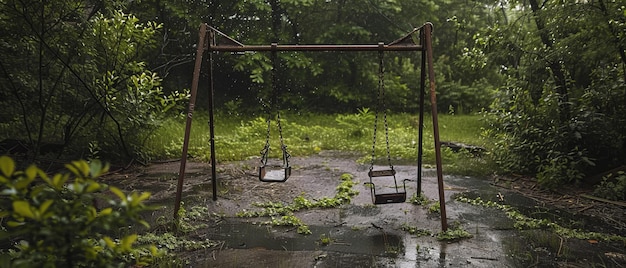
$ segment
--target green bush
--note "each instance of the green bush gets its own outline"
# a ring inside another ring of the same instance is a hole
[[[345,115],[341,114],[337,115],[335,120],[347,133],[348,138],[361,138],[371,133],[373,127],[373,123],[376,115],[371,112],[369,108],[360,108],[358,113],[354,114],[347,114]],[[379,118],[380,126],[383,126],[382,118]]]
[[[603,178],[603,180],[600,185],[597,185],[593,193],[596,196],[604,198],[611,200],[626,200],[626,172],[620,170],[616,175],[610,174]]]
[[[97,182],[97,178],[108,171],[108,166],[96,160],[90,162],[82,161],[75,161],[64,166],[70,172],[54,174],[50,176],[34,165],[30,166],[23,171],[17,170],[15,163],[10,157],[0,156],[0,245],[13,247],[0,252],[0,266],[5,267],[126,267],[130,265],[144,266],[150,263],[153,257],[161,254],[154,246],[133,247],[138,234],[127,234],[130,225],[138,224],[148,227],[148,223],[141,219],[140,213],[151,209],[142,202],[150,197],[150,193],[133,193],[126,195],[120,189]],[[102,206],[96,205],[100,203],[107,205]]]

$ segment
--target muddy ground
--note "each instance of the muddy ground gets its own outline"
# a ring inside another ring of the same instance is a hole
[[[473,198],[478,197],[514,206],[529,216],[553,220],[566,227],[626,236],[626,207],[580,197],[589,191],[578,189],[564,189],[560,192],[539,191],[532,180],[521,178],[477,178],[444,175],[447,219],[449,226],[458,226],[472,234],[473,238],[456,241],[438,241],[435,236],[441,229],[440,214],[428,212],[428,207],[405,203],[372,205],[369,188],[362,184],[369,180],[367,173],[369,166],[356,163],[359,156],[351,153],[332,151],[324,151],[315,156],[291,158],[292,175],[285,183],[265,183],[258,180],[257,173],[258,159],[218,164],[218,201],[212,201],[210,164],[205,163],[187,162],[183,194],[184,207],[207,206],[209,214],[202,222],[209,225],[188,235],[195,239],[220,241],[219,245],[208,249],[180,252],[180,256],[188,262],[187,267],[478,267],[626,267],[626,244],[596,240],[565,238],[548,230],[517,230],[503,212],[492,208],[479,207],[455,201],[454,197],[460,194]],[[239,218],[234,215],[242,210],[259,210],[251,203],[271,201],[288,203],[301,194],[312,201],[333,196],[343,173],[352,174],[357,182],[355,189],[361,193],[354,197],[351,203],[334,209],[314,209],[297,212],[296,216],[310,227],[312,235],[300,235],[294,227],[262,225],[269,218]],[[108,176],[107,181],[129,191],[148,191],[153,194],[149,202],[166,207],[148,216],[154,221],[158,217],[171,217],[180,162],[175,161],[134,168]],[[438,200],[438,188],[434,170],[426,168],[423,172],[422,190],[426,197],[434,201]],[[416,178],[417,167],[409,165],[395,165],[398,179]],[[393,180],[375,182],[379,191],[392,191]],[[402,228],[410,227],[431,233],[420,236],[411,234]],[[407,186],[407,197],[416,193],[416,182],[409,182]]]

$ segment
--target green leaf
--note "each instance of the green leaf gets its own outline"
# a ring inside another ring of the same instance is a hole
[[[23,177],[21,178],[15,182],[14,187],[18,190],[22,190],[28,188],[30,184],[34,179],[35,178],[30,179],[27,177]]]
[[[85,161],[81,160],[77,161],[73,161],[69,164],[66,164],[65,167],[73,174],[81,178],[84,178],[88,176],[90,172],[90,168],[89,164]]]
[[[33,181],[38,173],[38,169],[36,165],[31,165],[25,170],[25,174],[28,179],[32,181],[32,179]]]
[[[87,193],[91,193],[96,191],[102,188],[100,184],[96,182],[91,182],[87,187],[85,191]]]
[[[12,158],[11,158],[7,156],[0,156],[0,172],[1,170],[3,176],[10,178],[14,172],[15,168],[15,164]]]
[[[101,210],[98,216],[105,216],[111,214],[113,210],[111,209],[113,208],[108,207],[110,208],[106,208],[102,210]]]
[[[138,193],[134,192],[131,195],[130,201],[132,206],[137,206],[141,202],[144,200],[148,199],[151,195],[149,192],[144,192],[140,194],[142,195],[138,195]]]
[[[32,211],[31,207],[29,203],[25,201],[15,201],[14,200],[13,205],[14,212],[21,216],[33,219],[35,218],[35,216]]]
[[[144,220],[138,220],[138,223],[142,225],[146,228],[150,228],[150,226],[148,222]]]
[[[47,174],[40,169],[38,169],[39,176],[41,177],[43,181],[47,183],[48,185],[52,185],[52,181],[50,179]]]
[[[7,226],[13,228],[24,225],[25,224],[24,222],[8,221],[7,224]]]
[[[51,205],[53,204],[54,200],[50,199],[44,201],[40,207],[39,209],[39,213],[43,215],[47,210],[50,206]]]
[[[113,186],[112,186],[108,189],[117,196],[123,201],[126,201],[127,199],[126,195],[118,188]]]
[[[67,175],[59,174],[55,174],[53,177],[52,182],[51,180],[53,188],[57,189],[58,190],[62,189],[62,188],[65,183],[69,178]]]
[[[106,236],[105,236],[102,238],[106,244],[109,248],[114,249],[116,248],[116,244],[110,237]]]
[[[87,218],[88,222],[90,222],[94,220],[98,215],[95,207],[93,206],[89,206],[87,209]]]
[[[132,250],[132,245],[137,239],[137,234],[130,234],[132,235],[125,236],[122,240],[120,245],[123,251],[128,251]]]
[[[92,178],[96,178],[108,171],[108,163],[107,165],[103,165],[101,161],[96,159],[97,160],[93,160],[89,163],[90,169],[90,174]]]

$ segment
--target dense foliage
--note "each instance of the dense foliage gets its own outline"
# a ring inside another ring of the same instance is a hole
[[[20,137],[29,148],[29,157],[48,152],[50,143],[62,145],[66,153],[116,156],[147,157],[143,143],[162,122],[165,112],[180,111],[180,101],[187,97],[182,91],[189,86],[199,25],[204,22],[245,44],[373,44],[392,41],[428,21],[435,25],[434,40],[438,106],[441,112],[459,114],[487,111],[490,124],[486,134],[497,141],[491,154],[505,171],[536,176],[546,187],[580,181],[587,177],[625,164],[626,152],[626,71],[626,17],[623,2],[612,0],[576,1],[552,0],[505,1],[345,0],[271,0],[99,1],[85,0],[29,1],[2,0],[0,7],[0,23],[3,28],[0,67],[0,126],[2,139]],[[238,54],[218,53],[213,58],[217,109],[231,115],[261,115],[266,104],[298,112],[351,113],[375,107],[376,89],[380,78],[377,53],[322,53],[280,52],[275,67],[268,52]],[[385,53],[385,80],[388,109],[394,112],[416,113],[418,106],[420,53]],[[271,83],[272,67],[278,71],[276,89],[281,92],[278,103],[267,103],[274,93]],[[207,100],[206,90],[200,90],[199,100]],[[207,101],[200,101],[197,106],[204,107]]]
[[[626,16],[623,4],[615,1],[541,1],[512,1],[498,22],[477,32],[475,47],[494,68],[499,66],[507,77],[507,82],[500,89],[493,105],[491,133],[499,140],[494,155],[507,171],[535,175],[544,186],[555,187],[563,183],[579,182],[590,176],[626,164],[626,86],[625,81],[626,49]]]
[[[154,66],[169,73],[190,76],[192,59],[199,23],[204,22],[247,45],[267,45],[274,41],[283,44],[376,44],[380,42],[390,43],[428,21],[435,23],[438,83],[441,90],[441,111],[476,112],[487,106],[494,88],[491,83],[500,79],[493,71],[467,71],[468,62],[456,61],[462,57],[462,47],[472,41],[472,34],[460,33],[487,24],[471,25],[458,21],[447,21],[457,14],[460,21],[466,19],[478,22],[477,16],[490,17],[490,11],[482,8],[484,1],[473,1],[460,5],[455,1],[396,0],[340,1],[291,0],[287,1],[270,0],[236,1],[213,0],[208,1],[191,0],[187,1],[161,1],[157,4],[143,0],[136,9],[138,16],[164,23],[163,48],[167,51],[184,51],[184,53],[162,54]],[[309,53],[282,52],[278,54],[279,89],[286,93],[281,95],[281,106],[300,110],[328,112],[355,112],[357,108],[373,106],[378,78],[378,57],[375,52]],[[270,71],[272,67],[269,53],[255,53],[228,55],[223,53],[215,56],[216,97],[218,105],[237,113],[262,111],[261,103],[270,93]],[[389,108],[399,112],[415,112],[418,106],[420,53],[403,53],[385,54],[385,78]],[[170,82],[188,81],[174,78]]]
[[[3,138],[19,139],[20,146],[6,146],[18,153],[25,153],[33,160],[40,154],[70,152],[74,155],[88,155],[99,151],[108,154],[110,158],[119,156],[132,157],[141,152],[141,143],[169,110],[179,109],[179,102],[187,96],[175,90],[165,94],[161,85],[161,78],[147,67],[144,60],[155,46],[155,35],[162,25],[148,21],[142,22],[136,16],[123,12],[119,6],[105,7],[98,2],[75,0],[43,1],[17,1],[7,0],[0,3],[0,26],[3,30],[1,34],[0,52],[3,56],[0,60],[0,104],[3,108],[0,114],[0,128],[3,132]]]
[[[134,193],[127,195],[120,190],[96,181],[98,177],[108,171],[108,166],[103,165],[98,161],[75,161],[65,166],[69,172],[49,176],[34,165],[22,170],[17,169],[14,160],[3,155],[0,159],[0,210],[0,266],[5,267],[122,267],[130,265],[146,266],[154,258],[162,253],[154,247],[138,247],[133,245],[137,238],[137,234],[128,233],[127,228],[135,224],[148,225],[139,214],[150,209],[143,202],[151,195],[147,193]],[[109,198],[103,192],[115,197]]]

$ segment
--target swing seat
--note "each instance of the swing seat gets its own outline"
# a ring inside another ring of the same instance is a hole
[[[285,182],[290,177],[291,173],[291,167],[289,166],[283,167],[285,166],[277,166],[275,167],[279,167],[284,171],[278,170],[269,170],[269,171],[265,168],[268,166],[263,166],[259,167],[259,180],[263,182]]]
[[[399,203],[404,203],[406,200],[406,192],[398,192],[400,193],[395,193],[375,194],[374,197],[374,204],[378,204]]]
[[[368,176],[371,177],[380,177],[395,176],[396,172],[396,171],[392,169],[387,169],[389,170],[371,170],[368,172]]]
[[[385,193],[376,193],[376,188],[374,182],[367,182],[364,184],[370,185],[372,200],[375,205],[380,204],[402,203],[406,202],[406,181],[413,181],[409,179],[403,179],[403,191],[398,191],[397,187],[395,192]],[[395,170],[391,170],[387,170],[371,171],[367,174],[370,175],[370,178],[373,177],[394,176],[393,177],[395,181]]]
[[[372,201],[375,204],[383,204],[400,203],[404,203],[406,200],[406,190],[404,187],[404,190],[400,192],[396,190],[396,192],[386,193],[376,193],[376,188],[374,183],[370,182],[366,182],[365,184],[370,185],[371,189]]]

